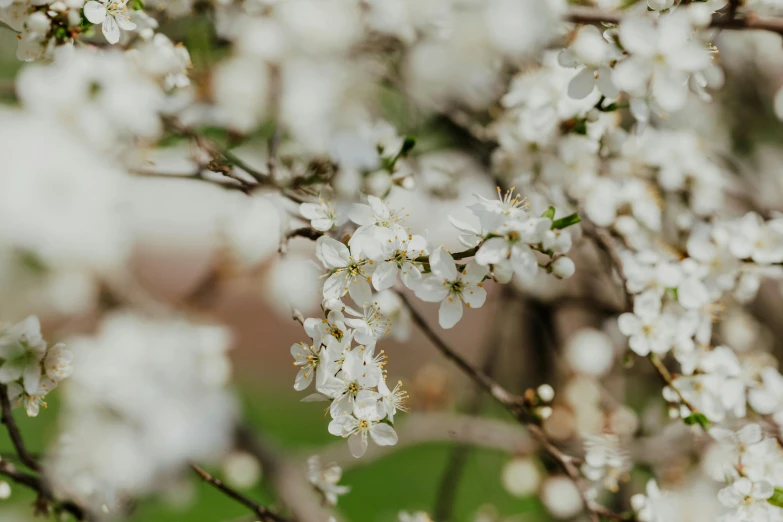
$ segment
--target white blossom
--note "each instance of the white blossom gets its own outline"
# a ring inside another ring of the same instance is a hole
[[[107,41],[111,44],[115,44],[119,42],[121,32],[120,29],[127,31],[131,31],[136,28],[136,24],[132,22],[127,14],[127,0],[90,0],[84,6],[84,14],[88,21],[95,24],[101,24],[102,32]]]

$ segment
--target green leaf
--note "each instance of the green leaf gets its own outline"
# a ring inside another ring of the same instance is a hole
[[[586,135],[587,133],[587,123],[586,119],[580,119],[575,122],[574,125],[572,129],[574,133],[582,135]]]
[[[710,422],[704,414],[700,413],[693,413],[687,417],[683,419],[686,425],[700,425],[704,430],[708,430],[710,427]]]
[[[552,227],[554,229],[563,229],[581,222],[581,218],[577,212],[557,220],[553,222]]]
[[[134,10],[143,10],[144,8],[144,1],[142,0],[132,0],[131,5],[131,9]]]
[[[399,157],[406,157],[411,150],[416,146],[416,140],[413,136],[409,136],[405,138],[399,153]]]
[[[549,218],[550,220],[554,220],[555,213],[555,209],[553,206],[549,206],[547,210],[540,217]]]
[[[783,489],[778,487],[774,487],[773,495],[766,501],[769,503],[777,507],[783,508]]]

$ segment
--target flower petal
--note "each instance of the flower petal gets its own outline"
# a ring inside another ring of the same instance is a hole
[[[367,437],[357,433],[358,434],[351,435],[348,439],[348,443],[351,453],[355,458],[359,458],[363,456],[367,450],[368,444]]]
[[[456,280],[458,274],[453,257],[441,247],[439,247],[430,255],[430,263],[432,272],[443,279],[450,281]]]
[[[105,5],[93,0],[91,0],[85,4],[83,9],[85,17],[88,21],[94,24],[100,24],[104,22],[107,14]]]
[[[595,84],[595,76],[592,69],[585,67],[571,79],[568,85],[568,94],[571,98],[578,99],[584,99],[593,91]]]
[[[398,442],[398,437],[394,429],[390,426],[384,423],[380,423],[370,427],[370,435],[374,442],[380,446],[389,446],[394,445]]]
[[[466,305],[470,308],[480,308],[485,303],[487,294],[483,287],[475,285],[467,285],[461,296]]]
[[[500,237],[494,237],[485,241],[476,253],[475,260],[478,264],[484,265],[495,264],[509,257],[509,253],[508,242],[504,239]]]
[[[453,327],[461,318],[463,313],[462,300],[450,296],[443,300],[439,309],[439,322],[442,328],[449,329]]]
[[[119,42],[120,36],[120,30],[118,24],[113,16],[107,16],[102,24],[102,32],[107,41],[111,44],[115,44]]]
[[[398,272],[397,266],[394,262],[386,261],[379,264],[372,276],[372,283],[376,290],[381,291],[392,287],[395,283]]]

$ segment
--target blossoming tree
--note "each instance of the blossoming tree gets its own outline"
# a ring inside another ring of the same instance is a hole
[[[553,518],[653,522],[689,520],[783,521],[783,377],[776,366],[783,349],[783,232],[780,122],[783,112],[783,8],[775,0],[355,0],[0,0],[1,35],[13,35],[17,60],[26,62],[1,90],[0,139],[0,320],[0,407],[15,455],[0,458],[0,498],[17,486],[36,492],[35,512],[79,520],[121,520],[139,499],[154,494],[172,477],[193,473],[263,521],[342,521],[338,499],[350,491],[339,464],[314,455],[301,463],[270,446],[264,434],[248,429],[231,389],[230,330],[204,314],[204,302],[229,279],[255,287],[276,313],[300,323],[302,341],[291,345],[293,388],[306,402],[324,402],[323,428],[360,460],[426,439],[424,426],[436,426],[461,444],[452,452],[433,512],[399,512],[399,521],[500,520],[492,512],[454,513],[454,493],[470,444],[501,449],[511,454],[501,480],[510,493],[537,496]],[[409,411],[418,390],[388,377],[400,360],[382,345],[406,340],[414,329],[478,390],[461,416]],[[153,241],[186,257],[196,250],[210,260],[206,277],[176,299],[156,295],[133,274],[140,245]],[[280,501],[266,506],[201,467],[232,452],[236,469],[269,469]],[[56,440],[40,455],[28,450],[12,411],[40,417],[52,392],[62,402]],[[490,342],[478,351],[443,334],[478,317]],[[514,374],[501,345],[526,353],[533,372]],[[513,316],[515,303],[534,311],[529,343]],[[507,413],[501,421],[479,415],[483,395]],[[495,302],[493,317],[474,311]],[[72,328],[46,329],[70,317]]]

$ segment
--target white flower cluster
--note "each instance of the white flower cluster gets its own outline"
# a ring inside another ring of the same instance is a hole
[[[737,431],[713,427],[709,432],[716,442],[721,456],[711,467],[710,474],[716,480],[726,484],[716,495],[722,507],[714,519],[722,522],[739,520],[758,521],[772,521],[781,519],[781,495],[783,483],[783,451],[774,437],[766,437],[758,424],[747,424]],[[655,481],[651,480],[647,485],[645,494],[636,494],[630,499],[636,518],[642,522],[657,522],[677,518],[677,511],[672,509],[675,500],[673,492],[661,491]]]
[[[135,0],[121,0],[20,0],[4,0],[0,5],[0,20],[6,22],[10,28],[20,33],[16,53],[19,60],[30,61],[51,58],[58,47],[72,46],[82,38],[92,36],[94,26],[100,25],[102,34],[111,45],[120,42],[121,30],[132,31],[141,26],[141,38],[150,38],[153,29],[158,27],[157,21],[141,10],[143,3]]]
[[[224,327],[194,324],[182,319],[151,319],[128,312],[117,312],[105,318],[96,336],[74,338],[70,342],[77,364],[65,397],[62,433],[46,457],[46,468],[49,479],[57,492],[96,508],[120,513],[128,497],[151,491],[185,468],[193,460],[214,460],[231,446],[236,409],[233,398],[226,388],[231,370],[226,352],[231,341],[229,332]]]
[[[322,200],[317,204],[302,203],[300,211],[316,230],[328,231],[349,219],[357,226],[345,243],[323,234],[316,242],[316,254],[325,269],[323,288],[324,319],[309,318],[302,323],[312,342],[293,344],[291,353],[299,370],[294,387],[298,390],[306,389],[314,380],[317,393],[306,398],[310,400],[331,400],[329,433],[347,438],[353,455],[360,458],[365,452],[370,438],[379,445],[394,445],[398,440],[392,426],[396,410],[403,410],[406,394],[398,383],[391,391],[385,381],[386,354],[376,352],[376,342],[390,333],[392,324],[381,312],[372,294],[373,289],[382,292],[394,286],[398,278],[422,300],[440,303],[439,322],[443,328],[452,328],[463,316],[463,307],[480,308],[487,299],[483,281],[494,278],[497,282],[508,283],[514,273],[525,279],[534,278],[542,267],[562,279],[574,274],[574,263],[563,255],[571,249],[571,234],[563,229],[578,222],[578,215],[554,220],[555,209],[551,206],[542,217],[531,216],[519,198],[510,191],[497,201],[477,196],[478,202],[470,208],[479,220],[480,228],[452,220],[462,234],[460,240],[468,249],[457,258],[475,257],[462,266],[442,247],[430,249],[424,236],[409,233],[403,225],[404,216],[375,196],[367,196],[368,204],[355,204],[348,210],[347,217],[340,217],[331,204]],[[355,309],[341,302],[348,295],[360,309]],[[538,256],[549,260],[540,264]]]
[[[7,385],[9,399],[16,405],[23,405],[28,416],[34,417],[38,415],[41,406],[46,407],[45,396],[58,386],[60,382],[70,377],[73,371],[73,354],[62,342],[50,347],[42,336],[38,317],[31,316],[16,324],[0,326],[0,383]]]
[[[752,212],[741,218],[710,224],[702,223],[695,227],[685,243],[688,255],[683,259],[664,252],[645,250],[632,254],[626,253],[623,264],[627,291],[634,296],[634,311],[619,316],[619,328],[629,339],[629,347],[640,356],[651,354],[662,356],[671,351],[683,370],[674,380],[674,386],[664,390],[665,399],[680,407],[677,411],[684,417],[691,415],[691,406],[695,406],[711,421],[722,421],[728,416],[745,417],[748,405],[761,414],[777,414],[780,397],[775,383],[781,380],[780,374],[773,368],[763,366],[750,354],[744,357],[727,346],[711,346],[714,316],[721,302],[730,296],[741,304],[755,298],[762,277],[783,278],[779,263],[783,262],[783,236],[780,218],[765,221]]]
[[[679,9],[657,19],[650,16],[628,16],[618,26],[601,34],[594,26],[587,26],[580,29],[568,48],[558,56],[560,64],[567,67],[575,67],[580,70],[569,82],[568,95],[580,100],[591,94],[596,86],[602,95],[608,99],[616,99],[621,92],[628,93],[631,112],[641,122],[648,122],[651,112],[677,111],[685,106],[689,86],[695,91],[707,97],[704,89],[708,84],[708,79],[717,76],[705,43],[700,40],[695,30],[708,22],[711,13],[705,8],[698,7],[690,9]]]
[[[307,459],[307,476],[309,481],[323,496],[327,503],[333,506],[337,504],[339,496],[349,493],[351,488],[348,486],[338,484],[342,477],[342,469],[336,464],[330,464],[324,467],[321,463],[320,459],[316,454]]]
[[[629,470],[631,462],[627,454],[621,449],[618,437],[610,434],[596,436],[586,436],[584,441],[585,457],[581,469],[582,473],[591,483],[587,494],[595,500],[602,488],[613,492],[617,492],[619,488],[619,482]]]

